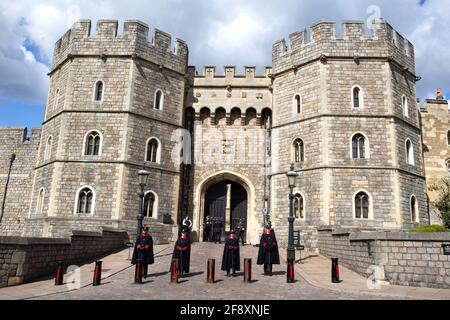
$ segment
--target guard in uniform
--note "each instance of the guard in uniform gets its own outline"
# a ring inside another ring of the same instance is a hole
[[[209,216],[205,218],[207,219],[206,220],[203,227],[203,241],[205,242],[209,242],[211,241],[212,225],[211,221]]]
[[[191,244],[186,232],[183,230],[180,237],[176,242],[174,248],[172,259],[171,261],[173,262],[174,259],[179,259],[180,263],[179,268],[180,277],[182,278],[185,274],[189,273],[190,264]],[[173,266],[171,262],[170,270],[172,273]]]
[[[245,244],[245,228],[243,219],[240,219],[237,228],[237,233],[238,239],[242,242],[242,246],[246,245]]]
[[[279,265],[280,263],[278,248],[278,246],[275,235],[273,230],[270,226],[266,226],[260,242],[258,255],[257,262],[258,265],[264,265],[264,275],[272,276],[272,268],[273,264]]]
[[[149,232],[149,228],[145,227],[141,233],[137,238],[135,245],[131,263],[135,265],[138,259],[142,259],[143,263],[143,278],[147,278],[148,274],[148,265],[154,264],[154,255],[153,240]]]
[[[230,270],[232,270],[233,277],[234,275],[235,277],[236,271],[240,271],[240,257],[239,240],[236,235],[234,231],[231,231],[230,235],[226,240],[223,254],[222,265],[222,270],[227,272],[227,276],[230,276]]]
[[[218,219],[214,221],[213,228],[213,238],[215,243],[217,243],[221,244],[221,239],[222,227],[223,225],[220,219]]]

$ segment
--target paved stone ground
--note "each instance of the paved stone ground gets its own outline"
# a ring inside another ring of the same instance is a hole
[[[253,258],[253,275],[254,283],[244,285],[242,273],[234,278],[229,278],[219,269],[223,249],[223,245],[216,245],[208,243],[194,243],[192,248],[191,265],[191,273],[177,285],[171,284],[168,270],[173,246],[157,246],[156,252],[163,250],[157,257],[154,265],[150,266],[149,272],[150,276],[142,285],[133,284],[134,268],[128,268],[106,279],[100,287],[87,286],[75,291],[54,294],[42,297],[38,297],[34,299],[65,299],[112,300],[125,299],[148,300],[169,300],[173,299],[206,300],[212,299],[229,300],[307,300],[311,299],[328,300],[371,299],[383,299],[381,295],[359,293],[355,294],[320,288],[310,284],[298,275],[296,284],[286,284],[285,264],[274,267],[274,277],[264,277],[261,266],[256,266],[257,248],[250,246],[241,247],[241,259],[248,258]],[[218,266],[216,274],[217,284],[206,284],[206,262],[208,258],[215,258]],[[391,297],[384,297],[384,299],[394,299]]]

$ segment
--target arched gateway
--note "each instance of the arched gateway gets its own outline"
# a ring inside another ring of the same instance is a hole
[[[254,244],[259,241],[258,231],[258,220],[255,214],[255,197],[254,186],[248,179],[241,175],[230,171],[222,171],[211,175],[200,182],[195,192],[194,203],[193,232],[197,234],[199,240],[203,239],[203,224],[207,216],[221,219],[225,222],[224,229],[228,231],[235,227],[241,218],[246,224],[246,238],[248,243]]]

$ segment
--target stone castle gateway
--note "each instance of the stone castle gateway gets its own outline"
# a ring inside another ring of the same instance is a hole
[[[49,74],[51,82],[43,125],[41,129],[33,129],[31,138],[20,128],[0,128],[0,193],[4,193],[11,152],[18,155],[12,166],[1,229],[2,234],[41,237],[67,237],[73,229],[92,231],[107,227],[135,232],[138,207],[138,171],[144,166],[150,173],[144,204],[145,221],[160,242],[172,238],[173,227],[162,224],[163,214],[170,213],[177,224],[186,213],[192,218],[197,239],[202,239],[202,224],[207,216],[223,218],[227,228],[232,228],[238,219],[246,219],[248,242],[257,243],[267,211],[281,241],[287,239],[288,193],[286,174],[292,162],[300,175],[295,193],[296,229],[301,230],[303,243],[310,249],[317,249],[318,227],[336,226],[366,230],[406,230],[415,226],[429,223],[419,112],[416,100],[416,76],[413,45],[383,20],[373,23],[370,36],[364,30],[364,22],[343,21],[342,34],[338,36],[334,22],[322,21],[290,35],[288,43],[281,39],[273,45],[272,64],[259,76],[254,67],[245,67],[243,75],[236,74],[236,68],[228,65],[220,76],[215,67],[205,67],[202,75],[188,65],[188,45],[178,38],[172,50],[171,36],[157,29],[149,43],[149,26],[139,21],[126,21],[120,36],[117,20],[99,20],[94,35],[89,20],[79,20],[56,44],[52,67]],[[191,153],[180,147],[180,135],[184,146],[191,144]]]

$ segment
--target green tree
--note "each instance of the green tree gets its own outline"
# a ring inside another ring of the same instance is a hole
[[[438,197],[434,204],[439,210],[444,224],[446,228],[450,228],[450,179],[447,177],[445,177],[440,179],[433,184],[430,189],[438,192]]]

